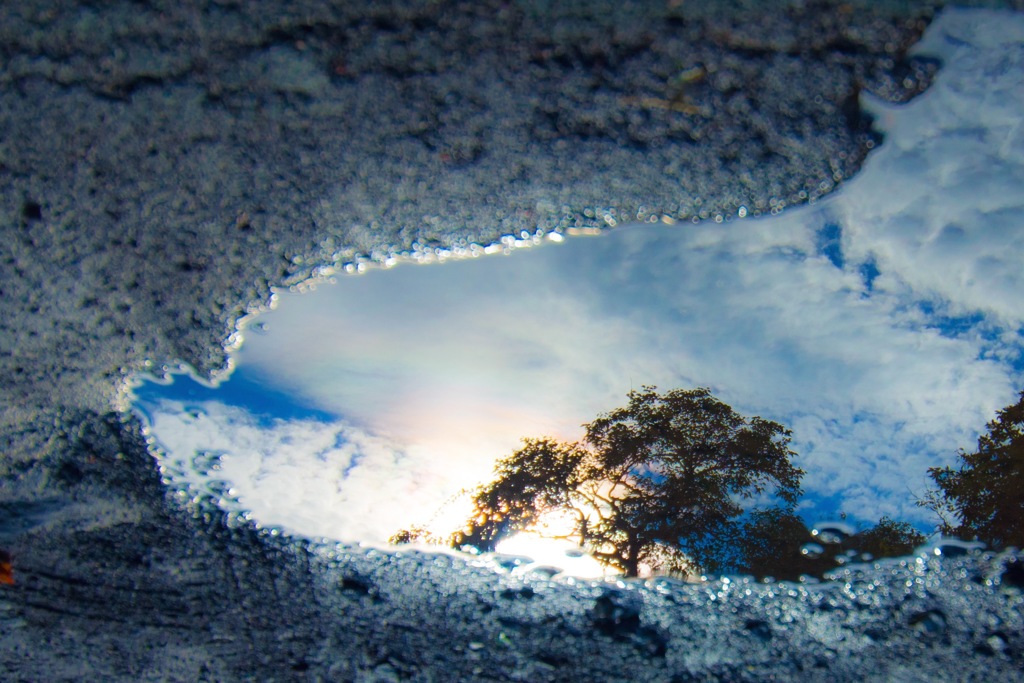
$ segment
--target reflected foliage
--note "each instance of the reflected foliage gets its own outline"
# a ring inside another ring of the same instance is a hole
[[[546,439],[525,440],[523,447],[498,462],[494,480],[471,491],[475,513],[463,529],[441,538],[418,526],[392,536],[392,543],[423,542],[492,551],[501,539],[527,529],[552,537],[570,539],[602,563],[632,577],[646,570],[682,574],[736,572],[786,581],[820,575],[845,563],[908,555],[928,539],[911,524],[883,517],[876,525],[850,535],[823,534],[816,537],[796,511],[803,471],[793,464],[789,430],[779,424],[756,417],[747,419],[703,389],[658,392],[653,386],[629,393],[629,405],[607,413],[587,425],[584,439],[573,444]],[[1021,391],[1018,402],[999,411],[973,452],[960,452],[956,467],[930,467],[929,474],[936,486],[917,502],[937,514],[943,535],[979,540],[993,548],[1024,547],[1024,395]]]
[[[629,393],[629,404],[587,423],[585,437],[579,443],[563,443],[548,439],[526,440],[522,448],[498,462],[494,480],[473,492],[474,516],[451,540],[452,546],[491,551],[500,539],[523,529],[542,527],[549,535],[572,539],[602,563],[636,577],[642,568],[679,573],[722,570],[731,564],[746,508],[759,500],[771,499],[784,511],[791,511],[799,498],[802,471],[793,465],[789,431],[779,424],[756,417],[747,419],[703,389],[658,392],[653,386]],[[394,539],[423,537],[402,531]]]
[[[856,550],[863,559],[887,557],[897,557],[910,554],[928,539],[908,523],[894,520],[884,516],[876,526],[854,535],[845,543],[851,550]]]
[[[772,577],[778,580],[796,580],[805,575],[818,575],[826,568],[822,558],[805,554],[804,547],[812,540],[811,531],[800,517],[788,510],[777,508],[753,512],[745,524],[737,545],[739,557],[738,570],[742,573],[759,577]]]
[[[941,532],[964,539],[978,539],[997,549],[1011,546],[1024,547],[1024,390],[1017,403],[999,411],[996,418],[987,424],[987,433],[979,438],[977,451],[969,453],[960,451],[957,467],[930,468],[929,474],[938,488],[929,492],[919,504],[934,511],[941,519]]]
[[[746,524],[738,544],[740,561],[739,572],[761,578],[771,577],[777,580],[797,580],[804,576],[817,576],[848,562],[859,562],[888,557],[897,557],[910,554],[926,541],[926,537],[911,525],[884,517],[874,526],[844,538],[833,537],[827,541],[815,536],[800,517],[786,510],[773,509],[754,512]]]

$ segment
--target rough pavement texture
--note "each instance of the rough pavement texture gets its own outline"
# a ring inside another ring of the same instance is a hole
[[[148,4],[124,3],[46,8],[7,3],[0,19],[0,127],[5,133],[0,151],[1,224],[4,230],[1,383],[9,394],[2,416],[70,400],[102,411],[110,406],[112,386],[143,361],[184,360],[207,373],[224,362],[220,347],[234,319],[278,284],[306,277],[314,264],[420,246],[449,246],[461,239],[489,243],[505,234],[637,215],[733,215],[743,206],[752,214],[822,194],[856,170],[876,136],[856,102],[862,90],[899,101],[925,88],[936,64],[904,56],[927,21],[812,5],[776,13],[689,17],[681,10],[630,14],[624,8],[598,19],[570,11],[551,18],[532,6],[498,2],[290,4],[286,13],[275,3]]]
[[[854,172],[878,138],[857,103],[862,92],[901,102],[926,87],[937,65],[905,54],[927,24],[931,8],[913,3],[889,10],[822,2],[694,11],[685,3],[441,2],[4,3],[0,15],[0,547],[13,557],[14,585],[0,585],[0,672],[5,680],[770,680],[933,680],[954,671],[985,681],[1021,675],[1020,567],[1004,558],[969,559],[963,567],[915,564],[801,597],[772,586],[663,586],[655,591],[527,584],[449,559],[305,547],[232,526],[200,501],[185,508],[167,500],[136,422],[116,413],[123,379],[147,363],[187,362],[203,373],[217,370],[236,317],[265,301],[272,286],[300,282],[321,265],[405,250],[490,242],[505,234],[666,215],[681,220],[764,212],[820,196]]]

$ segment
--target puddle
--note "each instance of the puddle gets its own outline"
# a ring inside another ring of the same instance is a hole
[[[954,462],[958,448],[973,449],[978,433],[1024,384],[1024,274],[1024,136],[1021,68],[990,72],[983,86],[972,70],[985,66],[951,61],[931,91],[907,106],[876,108],[888,141],[870,158],[861,175],[822,201],[771,217],[704,224],[627,223],[593,236],[517,235],[519,248],[422,265],[410,260],[317,284],[310,293],[279,292],[275,308],[249,321],[230,376],[213,389],[180,374],[170,384],[142,380],[134,390],[132,407],[147,420],[167,483],[186,499],[204,495],[246,520],[294,534],[382,545],[399,530],[422,524],[441,533],[460,528],[472,510],[466,489],[489,480],[496,461],[514,451],[524,436],[576,440],[598,415],[625,405],[630,390],[705,387],[741,414],[776,421],[792,430],[793,463],[805,471],[797,512],[807,524],[836,518],[852,532],[889,517],[928,532],[936,520],[914,502],[932,485],[926,469]],[[930,47],[950,59],[954,45],[938,37]],[[819,536],[807,554],[820,555],[829,539]],[[1002,57],[1024,63],[1018,43]]]

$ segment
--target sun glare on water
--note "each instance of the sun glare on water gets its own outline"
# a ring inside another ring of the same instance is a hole
[[[558,568],[563,575],[585,578],[599,578],[620,575],[620,571],[604,565],[581,549],[572,541],[547,537],[536,531],[524,531],[500,541],[496,546],[497,553],[528,557],[532,562],[524,565],[523,571],[528,571],[533,567],[549,567]]]
[[[558,568],[562,575],[583,578],[599,578],[622,575],[620,570],[602,563],[582,549],[573,534],[575,525],[572,516],[552,509],[541,514],[531,526],[498,542],[494,549],[500,554],[521,556],[531,559],[519,571],[529,572],[534,567]]]

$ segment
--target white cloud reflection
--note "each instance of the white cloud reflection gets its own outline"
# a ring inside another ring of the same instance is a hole
[[[599,237],[575,238],[502,256],[372,271],[305,295],[283,293],[277,309],[260,317],[267,334],[247,334],[236,371],[336,416],[338,421],[255,418],[238,398],[204,401],[198,418],[151,387],[144,402],[154,433],[185,476],[193,451],[221,449],[229,454],[213,477],[230,481],[242,507],[264,522],[313,536],[381,542],[398,528],[425,521],[450,495],[487,477],[495,459],[510,452],[523,436],[579,437],[581,423],[624,403],[628,389],[651,383],[663,389],[706,385],[739,411],[781,421],[792,428],[805,476],[806,515],[829,514],[837,507],[866,521],[885,515],[921,521],[911,492],[923,492],[927,467],[948,462],[1022,385],[1021,330],[1024,325],[1024,20],[995,14],[948,12],[930,28],[925,46],[948,62],[932,90],[908,106],[876,108],[889,137],[859,175],[827,200],[771,218],[695,226],[633,225]],[[974,17],[991,18],[980,30]]]

